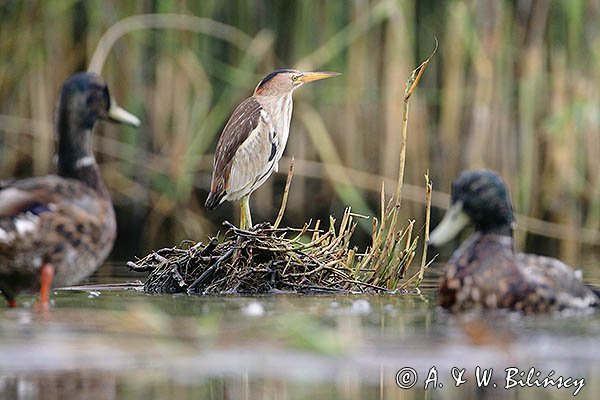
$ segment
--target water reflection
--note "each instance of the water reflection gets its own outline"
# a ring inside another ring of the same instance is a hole
[[[248,297],[219,296],[201,297],[150,295],[120,287],[110,290],[106,287],[56,291],[55,307],[49,320],[44,320],[26,308],[14,310],[0,308],[0,398],[211,398],[215,399],[378,398],[525,398],[565,397],[572,395],[573,389],[514,388],[504,391],[506,367],[516,367],[525,372],[534,366],[543,378],[553,369],[556,376],[585,377],[586,383],[578,399],[599,390],[600,354],[596,339],[600,334],[600,318],[596,315],[551,315],[528,317],[503,312],[452,316],[435,306],[434,279],[423,284],[421,294],[377,296],[313,296],[283,295]],[[398,371],[405,367],[413,368],[419,378],[413,389],[400,389],[396,382]],[[495,370],[487,388],[477,388],[475,373],[477,367]],[[464,368],[467,381],[456,388],[452,367]],[[424,385],[434,366],[441,387],[434,388],[432,380],[426,392]]]
[[[101,399],[108,400],[117,398],[117,378],[116,373],[88,370],[63,372],[55,371],[42,371],[35,373],[31,372],[12,375],[10,374],[0,377],[0,397],[4,399]]]

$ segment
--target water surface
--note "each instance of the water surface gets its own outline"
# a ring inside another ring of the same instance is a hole
[[[523,385],[530,368],[540,383],[552,370],[551,378],[570,377],[586,382],[576,398],[596,398],[600,390],[600,317],[598,313],[525,317],[507,312],[453,316],[438,308],[435,302],[435,276],[439,266],[431,269],[419,293],[391,295],[331,295],[309,296],[283,294],[250,297],[232,296],[189,297],[182,295],[149,295],[137,290],[135,284],[122,287],[99,287],[92,284],[131,281],[140,277],[123,274],[116,276],[108,265],[90,280],[91,285],[69,290],[57,290],[53,297],[54,307],[50,315],[45,317],[31,311],[32,296],[20,296],[20,309],[0,308],[0,398],[12,399],[61,398],[137,399],[158,398],[261,399],[340,399],[507,398],[532,399],[572,397],[577,387],[571,382],[571,388],[505,388],[507,373],[524,372]],[[494,370],[487,387],[477,388],[475,373],[477,367]],[[408,387],[413,368],[418,380],[413,389],[401,389],[395,380]],[[462,368],[464,382],[457,388],[451,372],[458,378]],[[428,376],[430,384],[423,389]]]

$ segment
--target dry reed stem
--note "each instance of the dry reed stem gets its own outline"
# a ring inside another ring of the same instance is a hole
[[[358,38],[365,34],[372,28],[388,19],[393,11],[388,1],[383,1],[378,4],[370,8],[368,13],[361,14],[357,21],[352,22],[339,31],[330,39],[324,44],[313,52],[297,62],[297,68],[301,70],[309,70],[313,69],[317,66],[325,64],[339,54]]]
[[[197,33],[201,33],[230,43],[241,50],[245,50],[250,45],[252,38],[240,30],[232,26],[216,21],[212,19],[180,14],[141,14],[122,19],[113,25],[102,35],[90,61],[88,71],[100,74],[110,51],[118,39],[126,34],[137,30],[148,29],[168,29],[185,30]]]
[[[422,256],[420,268],[418,278],[417,287],[423,279],[425,269],[426,269],[427,256],[428,242],[429,238],[430,220],[431,200],[432,188],[432,184],[430,180],[429,169],[425,175],[426,191],[426,204],[425,221]]]
[[[294,173],[294,158],[292,157],[289,168],[289,170],[283,195],[282,202],[276,219],[274,225],[274,229],[278,228],[280,224],[284,214],[286,208],[288,196],[292,178]]]
[[[402,188],[404,180],[405,165],[406,159],[406,146],[408,126],[408,116],[410,99],[420,80],[429,62],[438,50],[438,42],[437,37],[434,37],[435,41],[435,46],[430,56],[412,71],[406,85],[404,100],[403,116],[402,123],[402,137],[399,161],[399,167],[397,187],[396,198],[396,207],[400,208],[401,204]]]

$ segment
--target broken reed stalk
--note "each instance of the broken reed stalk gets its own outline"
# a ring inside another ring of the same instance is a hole
[[[432,52],[427,59],[411,72],[405,88],[404,103],[402,126],[402,136],[399,163],[399,167],[395,206],[388,211],[392,213],[391,224],[388,229],[390,233],[395,233],[397,230],[396,226],[397,218],[401,205],[405,166],[407,142],[408,124],[408,116],[410,99],[418,84],[429,62],[438,50],[438,41],[435,36],[435,46]],[[429,174],[427,171],[426,180],[427,187],[426,194],[426,219],[423,250],[420,270],[399,287],[404,289],[413,283],[416,288],[419,285],[423,278],[424,271],[426,267],[427,247],[427,243],[429,232],[429,219],[431,199],[431,186],[429,180]],[[405,261],[409,266],[414,258],[418,239],[417,236],[412,243],[411,238],[414,221],[409,221],[409,225],[407,229],[408,236],[406,242],[405,255],[409,256]],[[404,277],[404,269],[401,276]]]
[[[422,254],[420,267],[418,272],[416,273],[406,281],[404,283],[402,287],[405,288],[412,285],[415,289],[418,288],[424,277],[424,272],[438,256],[435,256],[427,263],[427,254],[429,234],[430,224],[431,196],[433,190],[429,175],[429,171],[428,170],[425,176],[426,186],[426,210],[424,232],[424,238]]]
[[[274,229],[278,228],[284,215],[287,203],[288,196],[292,178],[294,173],[294,158],[293,156],[290,162],[289,170],[284,191],[281,205],[276,219],[274,225]]]
[[[382,209],[381,220],[377,227],[378,234],[374,236],[371,251],[374,255],[369,260],[375,268],[382,268],[379,275],[383,283],[395,289],[406,289],[412,284],[418,281],[421,270],[400,284],[399,280],[404,278],[407,269],[414,259],[419,238],[417,235],[413,240],[412,236],[415,220],[409,220],[408,226],[404,229],[399,231],[397,223],[401,205],[403,183],[404,179],[408,128],[408,116],[410,99],[418,84],[429,62],[437,50],[438,44],[437,38],[435,38],[435,46],[430,56],[411,72],[406,84],[404,96],[404,105],[402,125],[402,136],[399,161],[398,179],[395,202],[393,200],[384,208],[385,193],[382,185]],[[401,251],[399,249],[399,243],[402,239],[406,240]],[[381,240],[385,234],[385,240]],[[426,257],[426,252],[422,257]]]
[[[396,206],[399,208],[401,204],[402,190],[404,175],[406,155],[406,148],[408,125],[408,116],[410,99],[420,80],[429,62],[438,50],[438,42],[437,37],[434,37],[435,41],[435,46],[430,56],[411,72],[405,88],[404,104],[402,126],[402,137],[399,161],[399,168],[396,198]]]
[[[432,189],[432,185],[429,174],[429,170],[428,169],[425,175],[426,191],[426,202],[425,223],[422,255],[420,268],[418,277],[418,281],[416,285],[418,286],[423,279],[425,270],[427,265],[427,253],[429,236],[430,220],[431,201]]]

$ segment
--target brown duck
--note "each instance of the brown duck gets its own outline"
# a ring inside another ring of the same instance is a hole
[[[507,187],[500,177],[494,172],[485,170],[465,171],[452,183],[450,208],[442,221],[431,234],[429,244],[440,246],[454,237],[467,225],[474,225],[475,231],[455,252],[445,267],[443,275],[439,283],[439,304],[456,312],[472,308],[500,308],[522,311],[528,313],[567,309],[583,309],[598,305],[600,301],[597,291],[581,283],[581,274],[557,259],[530,254],[515,253],[513,241],[514,215]]]
[[[62,87],[56,117],[56,129],[58,138],[57,161],[58,170],[56,175],[4,182],[0,182],[0,289],[11,307],[16,307],[15,295],[24,290],[40,290],[40,306],[48,309],[50,288],[76,284],[94,272],[107,257],[112,248],[116,233],[115,215],[109,194],[103,182],[91,148],[92,142],[91,134],[96,120],[101,119],[138,126],[139,119],[118,106],[110,96],[107,85],[100,76],[89,73],[80,73],[69,77]]]

